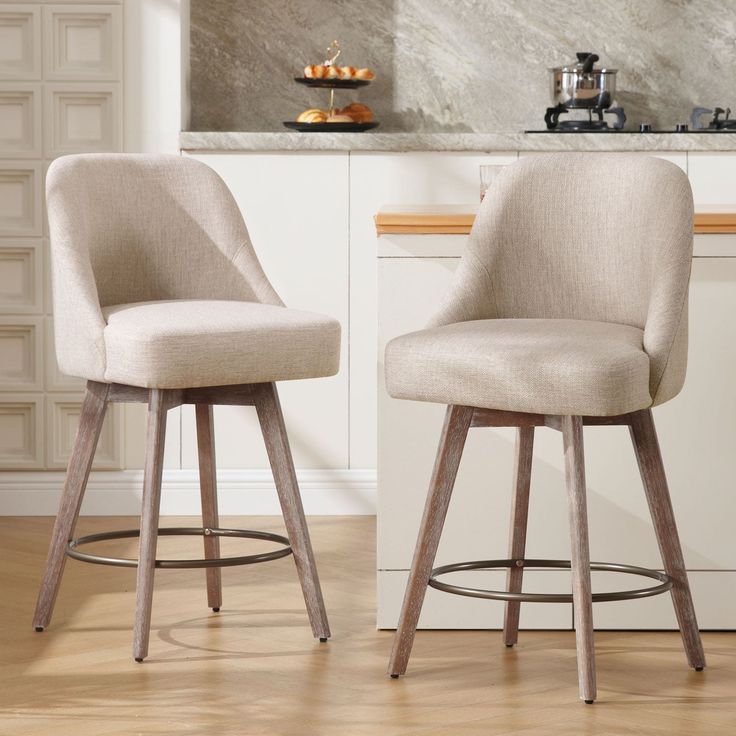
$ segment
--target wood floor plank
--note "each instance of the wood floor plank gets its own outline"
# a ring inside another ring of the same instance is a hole
[[[596,632],[599,696],[593,707],[578,702],[574,632],[525,632],[518,646],[508,650],[495,632],[455,631],[417,632],[409,674],[397,681],[384,675],[393,632],[375,631],[375,520],[365,517],[311,517],[309,525],[333,629],[333,640],[321,645],[313,639],[304,614],[301,590],[289,558],[261,565],[223,569],[222,580],[229,606],[216,615],[203,608],[201,570],[159,570],[156,579],[151,653],[144,668],[130,660],[131,615],[135,605],[135,571],[69,562],[57,602],[53,628],[37,635],[30,624],[52,519],[0,518],[0,724],[2,736],[117,736],[192,733],[304,736],[475,736],[592,734],[596,736],[732,736],[736,718],[736,633],[702,635],[710,667],[697,674],[685,665],[678,632]],[[201,556],[201,538],[161,538],[160,556]],[[80,518],[78,533],[136,527],[137,518]],[[224,525],[284,532],[279,517],[223,518]],[[223,554],[254,551],[269,546],[257,541],[222,540]],[[135,540],[121,540],[104,546],[108,552],[135,554]],[[161,525],[190,525],[191,519],[168,518]]]

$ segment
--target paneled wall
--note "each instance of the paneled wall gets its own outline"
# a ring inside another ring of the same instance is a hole
[[[53,319],[48,276],[48,233],[43,196],[45,173],[55,157],[74,152],[105,152],[122,150],[122,5],[120,0],[105,0],[93,4],[64,2],[14,3],[0,1],[0,470],[35,469],[62,469],[66,464],[78,423],[83,383],[58,373],[53,351]],[[94,465],[101,470],[123,467],[122,413],[117,406],[107,418]]]
[[[180,37],[186,0],[118,0],[97,2],[0,2],[0,514],[52,514],[56,511],[65,465],[77,427],[83,384],[58,373],[53,348],[53,320],[49,282],[48,233],[43,205],[44,176],[49,164],[58,155],[79,151],[178,152],[181,106]],[[277,203],[303,198],[303,192],[314,184],[311,166],[317,159],[305,160],[301,176],[293,176],[289,159],[282,158],[278,177],[233,178],[230,174],[241,169],[234,160],[222,164],[231,185],[257,207],[246,214],[274,283],[293,304],[302,303],[301,291],[314,295],[308,279],[322,268],[318,299],[310,304],[347,322],[347,203],[334,201],[328,229],[321,222],[324,212],[313,210],[311,223],[294,219],[288,233],[273,223],[286,224]],[[281,391],[306,509],[310,513],[370,513],[374,512],[375,470],[351,470],[348,463],[347,348],[340,376],[304,386],[286,385]],[[136,514],[140,507],[145,427],[145,405],[115,406],[104,428],[95,460],[96,473],[91,474],[82,514]],[[220,508],[223,513],[280,513],[274,487],[251,411],[217,407]],[[170,411],[166,441],[162,513],[195,514],[200,511],[192,415],[178,408]],[[319,171],[337,197],[347,197],[347,157],[324,157]],[[289,267],[284,243],[301,249],[298,262],[310,265],[309,274]],[[274,169],[279,157],[265,157],[259,166]],[[304,242],[304,231],[321,243],[321,249]],[[248,181],[255,186],[242,192],[238,188]],[[275,219],[269,224],[263,217],[267,210]]]

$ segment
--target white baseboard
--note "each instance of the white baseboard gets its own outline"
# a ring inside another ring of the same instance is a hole
[[[306,513],[310,515],[372,515],[376,513],[376,470],[325,469],[296,471]],[[50,516],[56,514],[65,473],[53,471],[0,472],[0,516]],[[266,470],[222,470],[217,472],[219,509],[222,515],[280,515],[280,509],[271,473]],[[81,514],[108,516],[139,515],[143,475],[141,470],[96,471],[90,475]],[[163,472],[161,513],[165,515],[199,515],[200,509],[198,474],[196,470],[171,469]]]

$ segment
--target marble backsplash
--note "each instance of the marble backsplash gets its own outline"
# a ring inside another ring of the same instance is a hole
[[[299,86],[293,80],[307,63],[320,63],[331,40],[338,37],[344,49],[341,63],[374,68],[377,80],[363,90],[339,92],[338,101],[345,104],[356,99],[372,106],[383,132],[464,133],[510,132],[543,128],[543,114],[549,103],[549,67],[572,61],[577,50],[595,51],[607,67],[618,68],[616,102],[627,110],[628,127],[649,121],[655,128],[672,129],[677,122],[687,122],[692,106],[736,106],[736,0],[453,0],[229,0],[190,0],[190,73],[191,131],[284,131],[281,121],[290,120],[307,107],[326,107],[328,92]]]

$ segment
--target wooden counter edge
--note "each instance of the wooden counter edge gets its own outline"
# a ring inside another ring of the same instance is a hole
[[[469,234],[475,217],[473,213],[460,213],[454,214],[442,213],[428,214],[412,212],[379,212],[374,217],[377,235],[396,234]],[[694,213],[694,234],[717,234],[736,233],[736,212],[708,213]]]

